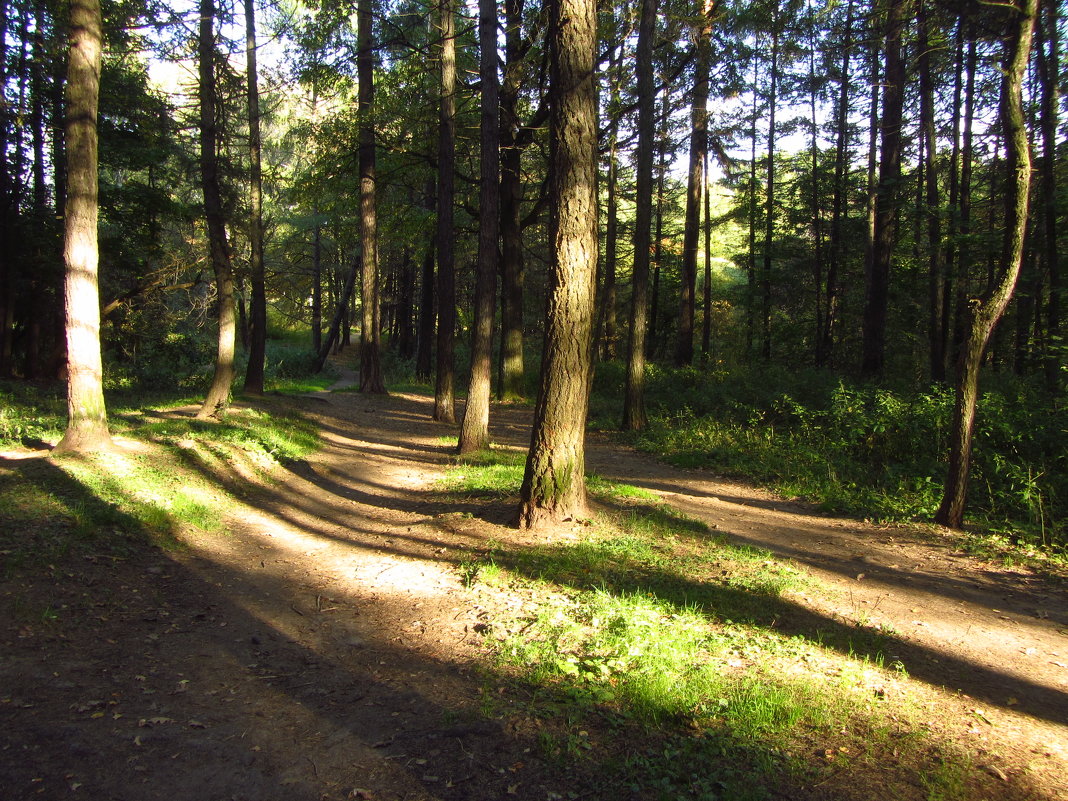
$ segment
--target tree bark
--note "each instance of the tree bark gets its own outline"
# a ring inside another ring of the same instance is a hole
[[[619,214],[618,205],[618,153],[620,90],[620,69],[623,58],[624,44],[611,45],[608,75],[610,98],[608,112],[608,142],[606,187],[607,215],[605,231],[605,265],[602,303],[603,335],[602,357],[606,360],[616,359],[618,346],[617,289],[618,233]]]
[[[455,324],[456,318],[454,260],[454,166],[455,160],[456,110],[455,0],[439,0],[441,46],[438,169],[438,194],[437,245],[438,257],[437,292],[438,314],[436,374],[434,420],[447,423],[455,423]]]
[[[254,0],[244,0],[246,31],[247,87],[250,169],[250,217],[249,221],[250,257],[249,265],[251,289],[248,361],[243,390],[253,394],[263,394],[264,380],[266,333],[266,300],[262,214],[262,182],[260,114]]]
[[[377,229],[375,127],[372,24],[372,0],[360,0],[358,8],[358,59],[359,156],[361,215],[361,320],[360,343],[360,393],[386,394],[380,363],[379,340],[378,234]]]
[[[596,0],[552,0],[550,8],[551,107],[550,138],[552,178],[550,208],[551,269],[544,354],[532,438],[521,493],[520,524],[526,528],[587,516],[584,468],[584,439],[591,365],[597,266],[597,117],[595,79],[595,55],[597,40]]]
[[[1003,263],[996,278],[984,296],[973,301],[969,330],[960,361],[950,445],[949,468],[943,499],[935,518],[938,523],[958,529],[963,522],[970,466],[975,414],[978,397],[979,370],[986,347],[997,324],[1011,299],[1020,271],[1024,253],[1031,175],[1030,151],[1022,100],[1022,87],[1027,68],[1037,11],[1037,0],[1021,0],[1019,5],[1011,7],[1012,26],[1006,42],[1001,85],[1001,124],[1005,141],[1007,182]]]
[[[198,47],[199,67],[199,87],[200,169],[210,253],[215,277],[217,297],[218,340],[213,378],[204,402],[196,417],[202,419],[221,416],[230,403],[230,393],[234,375],[234,360],[236,337],[236,322],[233,272],[226,235],[217,157],[218,135],[216,116],[217,93],[214,60],[215,55],[214,34],[215,5],[213,0],[201,0]]]
[[[479,0],[479,15],[481,107],[480,134],[481,139],[478,268],[476,280],[475,315],[468,396],[461,425],[458,448],[461,454],[479,451],[489,447],[489,421],[492,366],[492,337],[496,299],[496,281],[498,268],[499,200],[500,178],[499,159],[499,97],[497,67],[497,29],[496,0]]]
[[[770,362],[772,350],[771,335],[771,308],[772,304],[771,277],[773,259],[772,254],[775,225],[775,176],[776,116],[779,73],[779,42],[780,38],[778,9],[776,5],[772,25],[772,33],[768,125],[768,161],[766,187],[765,234],[761,274],[761,357],[765,363]]]
[[[499,395],[500,400],[516,400],[524,396],[524,339],[523,322],[524,266],[520,213],[523,193],[521,164],[523,148],[519,140],[519,105],[523,66],[522,24],[524,0],[505,0],[505,61],[504,80],[499,93],[500,117],[500,194],[501,280],[501,335]]]
[[[928,276],[928,335],[929,369],[931,381],[944,382],[946,375],[946,357],[941,322],[943,301],[942,292],[944,287],[940,201],[938,188],[936,128],[934,98],[934,85],[931,67],[931,57],[928,39],[927,7],[921,2],[917,13],[920,84],[920,130],[922,142],[922,151],[924,203],[923,213],[926,220]]]
[[[695,44],[695,72],[691,116],[691,128],[681,276],[680,300],[675,361],[678,366],[692,365],[694,353],[694,330],[696,311],[697,257],[699,248],[702,192],[704,181],[704,169],[708,147],[708,118],[707,107],[711,53],[711,39],[714,5],[713,0],[701,0],[701,16]]]
[[[103,389],[102,365],[99,333],[98,248],[98,151],[97,126],[102,43],[102,20],[99,0],[71,0],[71,31],[67,88],[68,104],[66,135],[69,157],[67,178],[69,185],[65,215],[64,257],[66,265],[65,292],[68,377],[68,421],[65,433],[55,452],[91,453],[111,446]]]
[[[1040,44],[1037,61],[1041,93],[1040,125],[1042,145],[1040,196],[1043,213],[1042,241],[1040,247],[1049,282],[1049,293],[1046,311],[1046,331],[1047,347],[1044,364],[1047,383],[1053,390],[1063,383],[1061,369],[1064,362],[1064,346],[1061,340],[1061,298],[1063,291],[1058,239],[1057,194],[1058,167],[1057,160],[1057,131],[1059,124],[1060,92],[1060,35],[1058,21],[1058,2],[1054,0],[1042,0],[1043,13],[1039,21]]]
[[[648,298],[650,262],[654,120],[653,53],[652,43],[655,25],[655,0],[642,0],[635,61],[637,77],[638,102],[636,178],[634,246],[632,278],[631,323],[628,347],[628,357],[622,426],[624,430],[638,431],[646,428],[647,420],[644,402],[646,337],[648,322]]]
[[[903,102],[906,72],[902,49],[902,40],[905,23],[912,11],[912,0],[887,0],[885,42],[885,65],[883,85],[883,102],[880,129],[881,146],[878,183],[875,200],[875,222],[872,259],[866,277],[861,372],[869,377],[884,373],[891,262],[896,241],[900,201]]]

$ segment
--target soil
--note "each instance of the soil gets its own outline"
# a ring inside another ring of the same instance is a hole
[[[0,587],[0,799],[249,799],[511,799],[620,798],[600,785],[595,764],[569,766],[542,755],[535,726],[507,713],[508,690],[485,671],[484,622],[494,614],[486,595],[464,585],[458,565],[493,542],[519,544],[571,532],[524,533],[513,527],[513,506],[457,501],[434,488],[452,456],[443,438],[456,430],[431,421],[432,400],[414,395],[369,396],[334,391],[292,401],[321,424],[324,448],[308,461],[283,467],[266,484],[234,471],[230,488],[242,502],[225,535],[177,533],[182,548],[133,547],[125,557],[81,557],[51,566],[44,576],[18,575]],[[961,745],[990,776],[989,797],[1068,799],[1068,596],[1062,579],[965,556],[947,536],[913,527],[887,527],[820,515],[812,508],[705,472],[670,467],[595,434],[588,441],[588,470],[646,488],[736,541],[765,548],[800,565],[818,580],[786,599],[791,610],[779,629],[800,632],[876,632],[889,659],[901,663],[936,736]],[[529,438],[530,410],[505,405],[492,414],[494,442],[524,448]],[[847,782],[804,792],[806,798],[852,798]],[[19,608],[52,609],[47,619],[26,619]],[[19,469],[9,453],[0,470]]]

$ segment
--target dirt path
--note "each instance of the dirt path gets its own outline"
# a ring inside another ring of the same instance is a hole
[[[325,447],[314,459],[286,470],[267,488],[233,479],[244,504],[228,535],[196,538],[181,552],[154,552],[57,568],[45,587],[0,587],[0,593],[47,593],[63,618],[58,625],[0,625],[0,798],[185,799],[473,799],[598,797],[596,786],[537,757],[536,733],[483,717],[485,682],[475,666],[482,647],[476,630],[489,611],[460,581],[459,564],[493,540],[519,542],[508,507],[446,503],[433,488],[451,454],[441,438],[453,431],[429,420],[430,399],[405,394],[379,398],[334,392],[301,402],[322,426]],[[1064,591],[1025,573],[982,564],[906,532],[814,515],[810,509],[693,471],[676,470],[593,436],[588,455],[590,470],[653,490],[677,507],[735,538],[795,559],[821,580],[827,591],[792,597],[787,631],[875,629],[910,675],[930,684],[931,726],[979,747],[985,765],[1011,783],[1025,777],[1048,798],[1068,798],[1068,602]],[[509,406],[493,412],[494,441],[524,446],[530,412]]]

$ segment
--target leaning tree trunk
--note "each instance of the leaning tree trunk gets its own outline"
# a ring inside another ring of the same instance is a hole
[[[360,0],[358,11],[358,60],[359,157],[361,221],[361,278],[360,393],[386,394],[380,365],[379,348],[378,240],[377,231],[373,61],[372,42],[372,0]]]
[[[229,404],[234,372],[236,329],[233,273],[226,236],[217,157],[218,137],[216,118],[217,91],[214,64],[214,27],[215,9],[213,0],[201,0],[198,51],[199,61],[200,167],[209,245],[216,283],[218,328],[218,344],[213,378],[204,402],[196,417],[203,419],[220,416]]]
[[[1021,4],[1013,8],[1015,18],[1007,41],[1001,86],[1001,121],[1005,143],[1007,177],[1004,253],[1000,273],[983,297],[973,302],[969,330],[961,354],[951,435],[949,469],[942,502],[935,518],[938,523],[955,528],[962,526],[969,474],[975,414],[978,396],[979,371],[986,347],[1014,292],[1023,259],[1029,202],[1031,166],[1028,138],[1022,100],[1022,87],[1027,68],[1037,10],[1037,0],[1021,0]]]
[[[461,426],[458,447],[460,454],[478,451],[489,447],[489,422],[492,364],[492,335],[495,309],[499,222],[499,98],[497,72],[497,31],[496,0],[479,0],[479,19],[481,106],[480,134],[481,138],[478,270],[476,282],[475,315],[468,397]]]
[[[440,26],[441,44],[438,166],[438,198],[437,233],[438,268],[437,281],[438,298],[437,363],[435,391],[434,419],[446,423],[455,423],[455,322],[456,318],[454,256],[454,183],[456,116],[456,65],[455,0],[440,0]]]
[[[246,26],[247,88],[249,131],[250,178],[250,217],[249,222],[251,299],[248,361],[243,391],[255,394],[262,394],[264,389],[264,378],[266,335],[266,302],[262,213],[262,184],[260,118],[255,24],[254,0],[244,0]]]
[[[695,72],[691,119],[691,133],[687,187],[680,301],[675,361],[678,366],[690,365],[693,360],[697,273],[701,211],[701,199],[704,180],[703,172],[708,148],[708,120],[707,107],[711,50],[712,16],[714,6],[712,0],[702,0],[702,14],[697,34]]]
[[[638,99],[638,144],[637,148],[634,247],[632,274],[631,324],[622,425],[622,429],[635,431],[644,429],[648,423],[644,403],[646,338],[648,319],[648,293],[651,237],[654,118],[654,103],[652,43],[655,23],[655,0],[642,0],[637,45],[636,60]]]
[[[102,365],[99,332],[98,251],[98,159],[97,118],[102,41],[102,20],[99,0],[74,0],[71,4],[71,36],[67,85],[68,107],[66,134],[68,153],[68,185],[64,238],[67,355],[68,365],[68,424],[64,436],[56,448],[57,452],[94,452],[111,445],[102,386]]]
[[[543,523],[586,517],[587,513],[584,467],[584,438],[588,399],[596,289],[598,197],[596,189],[597,113],[594,77],[597,23],[596,0],[553,0],[550,7],[551,97],[551,271],[543,364],[533,432],[521,493],[520,524],[529,529]]]

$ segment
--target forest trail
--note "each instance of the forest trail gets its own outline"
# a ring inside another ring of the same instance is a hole
[[[488,678],[478,666],[485,650],[479,632],[494,615],[493,600],[462,582],[461,565],[496,544],[539,541],[511,526],[512,504],[456,501],[435,486],[451,461],[450,428],[431,421],[432,399],[403,393],[381,397],[334,390],[296,401],[321,426],[324,448],[307,461],[281,468],[269,485],[234,480],[231,489],[243,501],[227,535],[192,536],[178,552],[150,551],[116,563],[88,563],[73,586],[59,579],[49,592],[80,615],[76,624],[55,632],[0,629],[0,725],[16,735],[0,742],[2,798],[183,799],[552,799],[600,797],[584,775],[563,775],[558,764],[538,758],[537,731],[517,718],[488,719],[482,714]],[[890,659],[901,662],[930,712],[930,729],[976,753],[978,762],[1023,797],[1068,798],[1068,598],[1063,587],[1025,571],[979,562],[914,531],[821,516],[808,507],[697,471],[677,470],[593,434],[587,446],[588,470],[648,489],[737,542],[759,546],[797,563],[817,578],[804,592],[786,597],[790,614],[776,625],[784,632],[877,631]],[[527,446],[530,409],[508,406],[492,410],[493,441],[504,446]],[[811,790],[804,798],[847,798]],[[354,377],[346,372],[338,388],[350,387]]]

